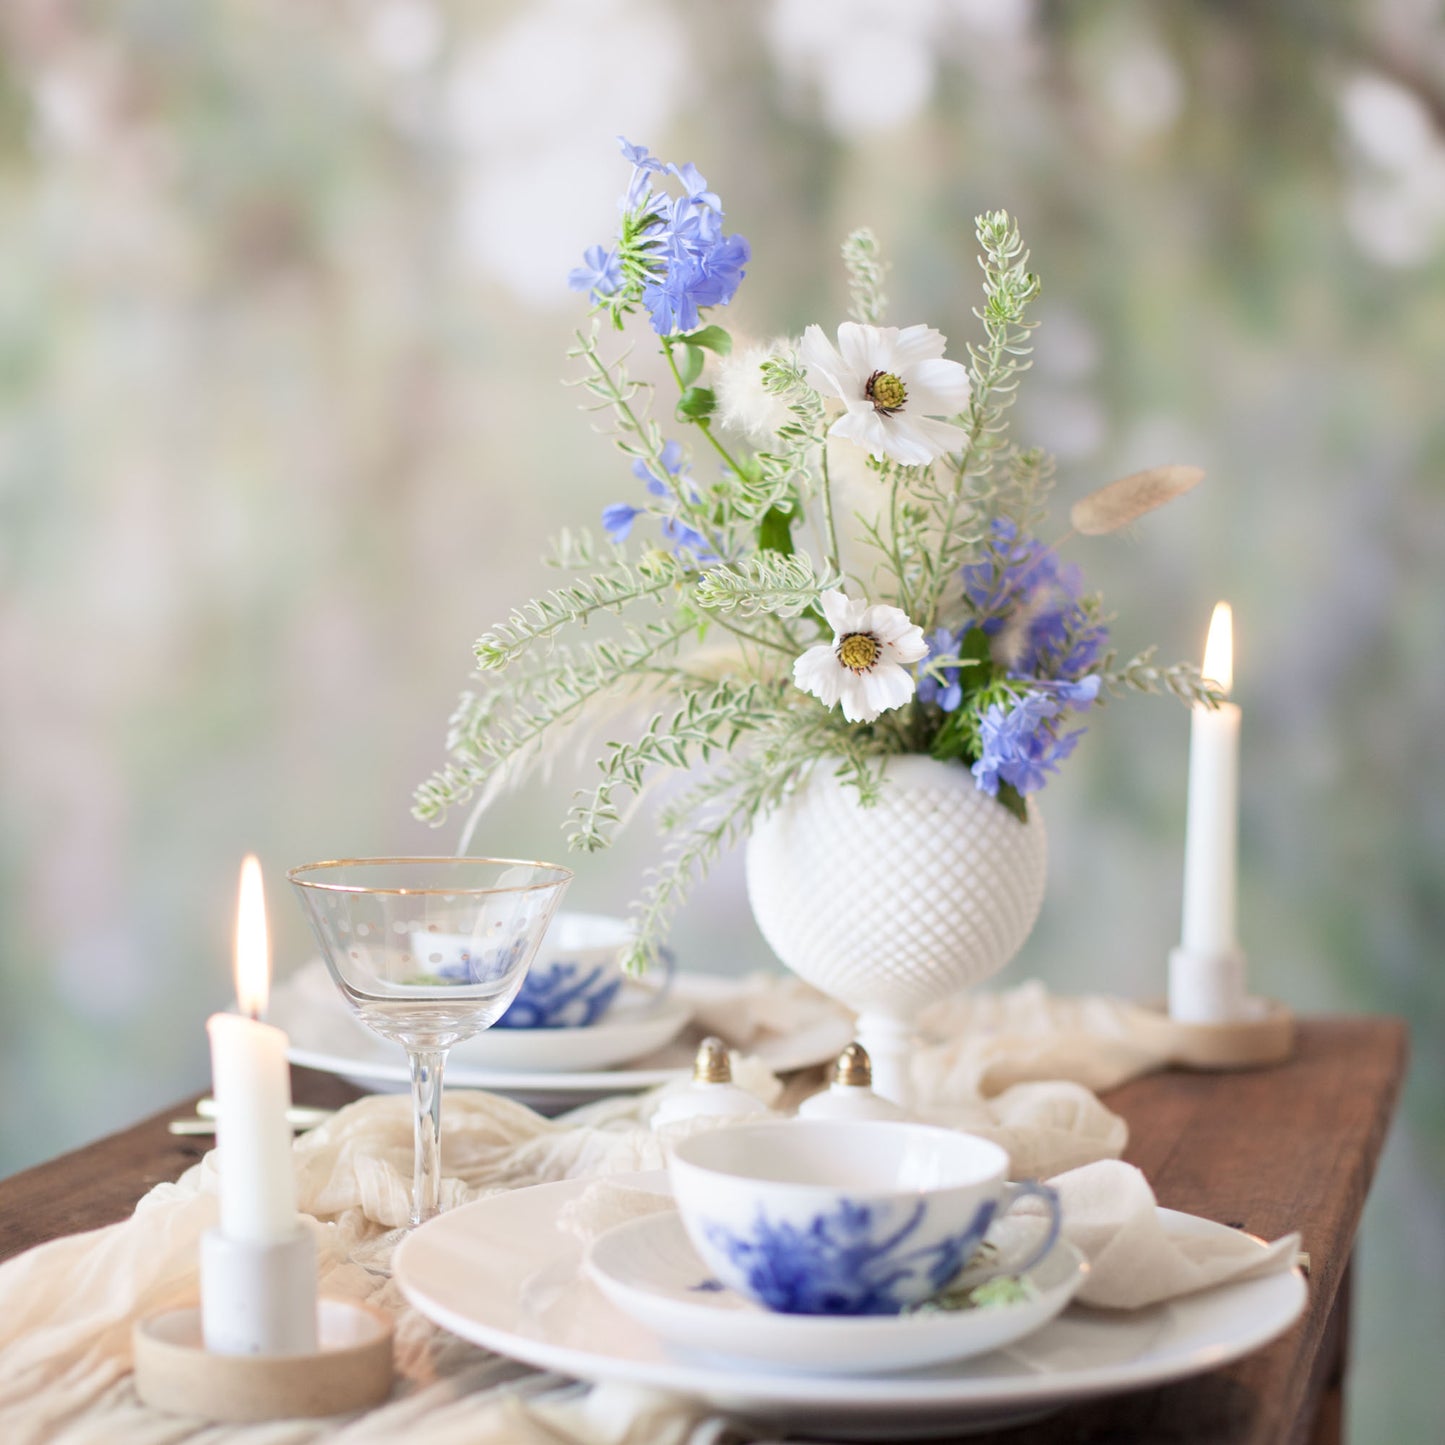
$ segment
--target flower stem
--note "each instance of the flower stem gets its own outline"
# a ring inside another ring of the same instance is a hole
[[[819,441],[820,467],[822,483],[820,493],[827,540],[828,559],[836,572],[842,573],[839,549],[832,502],[831,483],[827,454],[826,432]]]
[[[630,405],[629,395],[635,394],[639,384],[632,383],[632,393],[626,393],[620,388],[610,369],[596,349],[595,339],[587,337],[580,330],[575,333],[579,344],[578,351],[572,354],[582,356],[593,369],[597,382],[604,389],[593,393],[601,395],[616,413],[624,430],[638,439],[652,467],[653,475],[661,479],[671,479],[657,446],[649,438],[647,430]],[[721,557],[726,554],[721,539],[712,529],[711,518],[703,507],[689,501],[683,490],[674,483],[671,488],[674,500],[695,524],[695,529],[708,542],[714,553]],[[674,375],[679,375],[673,366]]]
[[[694,420],[693,423],[720,457],[726,466],[738,476],[744,476],[743,471],[727,449],[713,434],[709,422],[705,420]],[[679,396],[687,391],[673,354],[674,337],[664,335],[661,339],[665,357],[679,389]]]
[[[767,647],[781,652],[790,657],[796,657],[797,646],[791,647],[761,636],[739,626],[715,612],[709,612],[708,618],[740,638],[761,647]]]
[[[900,480],[898,468],[894,466],[891,470],[890,485],[889,521],[891,554],[899,588],[898,598],[900,607],[912,620],[911,600],[905,561],[899,546],[898,510],[900,486]]]

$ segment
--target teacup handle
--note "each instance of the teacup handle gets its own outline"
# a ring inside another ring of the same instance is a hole
[[[998,1211],[999,1218],[1023,1198],[1032,1196],[1044,1200],[1049,1216],[1049,1224],[1043,1241],[1021,1262],[1003,1261],[989,1268],[979,1276],[969,1276],[980,1281],[1004,1275],[1024,1275],[1046,1257],[1058,1239],[1061,1228],[1061,1203],[1057,1191],[1049,1185],[1030,1180],[1006,1183],[1002,1206]]]

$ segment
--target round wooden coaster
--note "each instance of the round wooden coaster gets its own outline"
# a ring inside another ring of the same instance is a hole
[[[138,1321],[132,1331],[136,1388],[143,1402],[159,1410],[220,1422],[241,1423],[292,1417],[318,1417],[374,1407],[389,1396],[393,1380],[392,1321],[384,1312],[362,1302],[326,1297],[318,1301],[319,1350],[316,1354],[285,1356],[220,1355],[204,1349],[199,1307],[175,1308]]]
[[[1187,1023],[1168,1016],[1163,1000],[1150,1000],[1141,1005],[1149,1017],[1147,1026],[1151,1040],[1168,1058],[1170,1064],[1193,1069],[1222,1071],[1263,1067],[1282,1062],[1292,1055],[1294,1044],[1294,1015],[1288,1007],[1275,1000],[1252,998],[1247,1001],[1251,1012],[1246,1018],[1219,1023]]]

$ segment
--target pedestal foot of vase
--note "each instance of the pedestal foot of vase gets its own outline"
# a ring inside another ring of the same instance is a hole
[[[911,1075],[911,1058],[920,1040],[912,1022],[878,1013],[864,1013],[858,1017],[856,1039],[867,1052],[871,1061],[873,1093],[911,1111],[914,1102]]]
[[[1042,903],[1048,850],[1042,821],[1031,803],[1026,823],[977,787],[968,767],[915,754],[888,758],[877,804],[861,807],[855,789],[839,780],[827,759],[817,763],[791,796],[754,828],[747,849],[748,892],[754,916],[766,941],[788,969],[860,1014],[860,1039],[873,1061],[875,1091],[909,1108],[909,1052],[914,1046],[912,1022],[926,1006],[993,976],[1011,960],[1030,932]]]

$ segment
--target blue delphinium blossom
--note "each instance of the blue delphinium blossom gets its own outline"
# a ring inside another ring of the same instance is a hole
[[[1101,679],[1098,674],[1091,674],[1077,680],[1067,681],[1034,680],[1030,686],[1045,689],[1060,701],[1080,711],[1087,710],[1097,700],[1101,685]]]
[[[692,162],[679,166],[658,161],[645,148],[618,137],[624,156],[634,168],[622,201],[624,216],[621,242],[610,251],[598,245],[587,250],[584,266],[573,270],[568,280],[573,289],[589,291],[595,301],[612,300],[615,314],[628,309],[631,302],[639,300],[649,314],[654,331],[663,336],[694,330],[701,323],[700,309],[729,303],[743,278],[751,247],[744,237],[723,235],[721,202]],[[679,182],[685,194],[676,197],[652,186],[670,180]]]
[[[965,596],[981,620],[983,630],[1006,653],[1002,660],[1012,675],[1021,677],[1077,679],[1097,664],[1108,641],[1107,628],[1093,618],[1081,602],[1083,578],[1077,566],[1062,564],[1053,549],[1021,533],[1010,518],[995,518],[986,558],[960,569]]]
[[[1046,691],[1034,689],[1023,694],[1010,707],[1001,701],[989,704],[980,717],[981,755],[971,768],[979,789],[996,797],[1001,783],[1006,783],[1025,795],[1042,788],[1049,777],[1073,751],[1085,729],[1081,727],[1063,734],[1057,729],[1068,704]]]
[[[620,257],[615,249],[610,251],[600,245],[593,245],[584,252],[584,265],[573,269],[569,274],[568,281],[570,289],[577,291],[588,291],[595,302],[616,294],[622,283]]]
[[[946,713],[956,711],[961,704],[963,691],[960,679],[961,668],[945,667],[938,676],[921,671],[915,693],[920,702],[935,703]],[[925,663],[932,658],[957,655],[963,634],[940,627],[928,636],[929,653]]]

